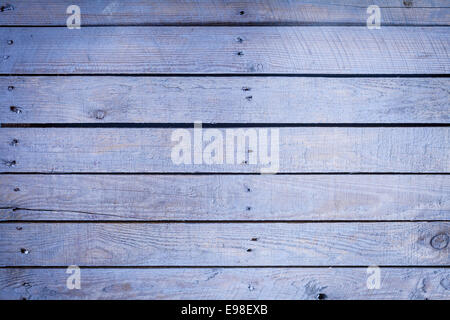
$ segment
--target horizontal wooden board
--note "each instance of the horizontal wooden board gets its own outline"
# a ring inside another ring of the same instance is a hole
[[[94,1],[84,0],[79,0],[75,3],[80,7],[82,17],[81,22],[82,26],[91,25],[136,25],[199,24],[235,24],[239,25],[250,24],[262,25],[283,24],[311,25],[316,24],[354,24],[365,25],[368,17],[367,8],[371,5],[377,5],[381,7],[382,21],[383,25],[409,24],[414,25],[448,25],[450,21],[450,13],[447,2],[443,0],[428,1],[424,0],[405,1],[399,0],[333,0],[296,1],[280,0],[276,1],[264,0],[232,0],[222,1],[216,0],[176,1],[158,0],[154,1],[134,0],[111,1],[107,0]],[[21,1],[7,0],[13,8],[7,7],[0,13],[1,25],[50,25],[65,26],[68,15],[65,10],[74,2],[67,0],[59,0]]]
[[[232,221],[285,220],[424,220],[450,220],[450,175],[265,175],[7,175],[0,176],[0,220],[154,220],[228,220]]]
[[[361,266],[374,265],[411,266],[420,265],[425,266],[450,265],[449,244],[450,222],[413,222],[337,223],[23,223],[0,223],[0,266],[64,266],[68,265],[91,266],[334,266]]]
[[[450,123],[450,78],[334,78],[274,77],[130,77],[96,76],[45,77],[0,77],[1,103],[0,123],[191,123],[198,120],[207,123]],[[21,107],[22,113],[11,112],[10,106]]]
[[[441,299],[450,299],[450,270],[443,268],[380,268],[381,284],[380,289],[368,290],[367,285],[368,274],[366,268],[237,268],[230,269],[218,268],[184,269],[104,269],[81,268],[81,290],[68,290],[66,284],[68,275],[65,268],[49,269],[20,269],[0,269],[0,299],[25,299],[29,300],[44,299],[227,299],[241,299],[245,300],[256,299],[317,299],[319,294],[324,294],[326,299],[403,299],[407,300],[426,299],[432,300]]]
[[[205,145],[204,158],[199,160],[202,152],[195,147],[193,129],[181,129],[163,128],[2,128],[0,138],[0,164],[2,172],[126,172],[130,173],[153,172],[249,172],[260,173],[262,169],[274,172],[444,172],[450,172],[450,127],[413,127],[391,128],[382,127],[354,128],[293,127],[264,129],[258,128],[232,129],[233,134],[246,133],[258,135],[259,143],[253,143],[242,148],[242,152],[227,152],[223,146],[224,158],[217,164],[207,164],[207,157],[211,152],[211,138],[206,137],[208,133],[218,134],[218,141],[223,137],[224,145],[231,148],[232,144],[227,142],[225,129],[217,129],[213,132],[204,129]],[[172,162],[172,151],[176,161],[181,141],[191,142],[191,151],[190,164]],[[275,144],[267,146],[263,144],[275,136],[279,129],[279,165],[276,169],[276,159]],[[261,154],[266,154],[269,148],[273,156],[273,166],[262,161]],[[263,130],[267,130],[269,138],[264,140]],[[235,164],[226,164],[228,156]],[[237,153],[247,158],[238,160]],[[183,140],[178,134],[185,134]],[[202,159],[200,164],[193,163]]]
[[[34,28],[3,28],[0,37],[0,73],[5,74],[125,74],[160,74],[173,73],[210,74],[221,73],[225,74],[240,73],[252,74],[263,73],[296,74],[444,74],[450,71],[449,49],[450,35],[446,27],[383,27],[378,30],[370,30],[366,27],[158,27],[96,27],[73,30],[63,27],[38,27]]]

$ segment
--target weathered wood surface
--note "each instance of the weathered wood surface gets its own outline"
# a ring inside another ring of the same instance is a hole
[[[66,283],[68,275],[65,268],[45,269],[12,269],[0,269],[0,299],[174,299],[306,299],[310,300],[317,299],[319,294],[324,294],[327,299],[428,299],[432,300],[443,299],[450,299],[450,269],[440,268],[380,268],[381,284],[380,289],[372,290],[367,289],[367,268],[241,268],[226,269],[222,268],[178,269],[102,269],[81,268],[81,290],[67,290]]]
[[[446,78],[319,78],[287,77],[114,77],[110,76],[94,77],[0,77],[1,103],[0,123],[187,123],[197,121],[208,123],[450,123],[450,79]],[[11,112],[10,106],[21,107],[22,113]],[[100,111],[104,117],[97,117]]]
[[[0,176],[0,220],[138,220],[151,221],[190,220],[222,220],[239,221],[282,220],[290,221],[312,220],[450,220],[450,175],[239,175],[73,175],[7,175]]]
[[[399,0],[392,1],[386,0],[336,0],[332,1],[326,0],[295,1],[281,0],[276,1],[266,0],[218,0],[176,1],[159,0],[155,1],[133,0],[112,1],[108,0],[97,1],[85,0],[79,0],[75,3],[80,7],[82,16],[82,26],[93,25],[183,25],[195,24],[222,25],[277,25],[352,24],[365,25],[368,17],[367,8],[371,5],[377,5],[381,7],[382,25],[448,25],[450,21],[450,13],[447,1],[443,0],[428,1],[424,0],[405,1]],[[3,10],[0,14],[0,25],[40,25],[65,26],[68,15],[66,11],[67,7],[73,4],[73,1],[57,1],[53,0],[29,1],[7,0],[8,4],[12,5],[13,11],[2,2]]]
[[[175,129],[168,128],[2,128],[0,138],[1,172],[126,172],[130,173],[153,172],[249,172],[261,173],[261,168],[270,168],[256,157],[256,161],[249,159],[238,161],[235,153],[234,164],[226,164],[226,152],[224,147],[224,160],[218,164],[193,164],[195,154],[201,153],[192,151],[191,164],[177,164],[173,162],[171,156],[174,146],[180,145],[180,138],[174,134]],[[450,172],[450,127],[360,128],[336,128],[298,127],[296,128],[279,128],[279,165],[278,172],[366,172]],[[259,146],[253,145],[242,150],[247,156],[253,152],[267,152],[267,147],[256,150]],[[191,143],[194,144],[194,129],[177,129],[191,135]],[[232,145],[226,142],[226,129],[216,129],[224,138],[224,144]],[[251,130],[260,136],[260,128],[246,128],[240,130]],[[273,132],[268,131],[269,139]]]
[[[90,266],[344,266],[388,265],[393,266],[433,266],[450,264],[449,246],[450,222],[418,222],[330,223],[22,223],[0,223],[0,266],[65,266],[69,265]]]
[[[450,34],[447,27],[422,28],[418,27],[384,27],[378,30],[370,30],[366,27],[166,27],[96,27],[73,30],[63,27],[38,27],[34,28],[3,28],[0,37],[0,74],[102,74],[109,73],[126,74],[135,73],[150,74],[161,73],[222,74],[239,73],[253,74],[260,73],[299,74],[441,74],[450,72],[449,46]]]

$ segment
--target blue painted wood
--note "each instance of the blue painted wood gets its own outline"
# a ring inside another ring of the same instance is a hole
[[[370,30],[366,27],[180,27],[93,27],[73,30],[63,27],[45,28],[4,28],[0,36],[0,73],[7,74],[135,74],[184,73],[197,74],[231,74],[235,73],[254,74],[276,73],[283,74],[444,74],[450,71],[449,49],[450,36],[447,27],[422,28],[408,27],[384,27],[378,30]],[[11,39],[13,44],[7,45]]]
[[[330,223],[115,223],[16,223],[0,224],[0,266],[7,266],[164,266],[366,266],[370,265],[411,266],[445,266],[450,264],[449,246],[450,222],[412,222]]]
[[[165,173],[176,172],[245,172],[262,173],[261,169],[271,167],[260,155],[273,150],[273,164],[271,172],[294,173],[358,172],[411,173],[450,173],[450,127],[360,128],[326,128],[316,127],[294,128],[271,128],[266,135],[276,137],[277,129],[279,136],[279,153],[276,152],[275,144],[269,151],[258,128],[231,129],[233,134],[253,134],[258,137],[251,145],[242,147],[243,152],[227,153],[235,158],[232,165],[226,162],[227,152],[225,146],[232,147],[226,138],[226,128],[215,132],[219,141],[222,136],[224,157],[216,163],[208,164],[206,159],[211,149],[203,149],[202,159],[194,159],[194,144],[199,145],[194,139],[193,129],[183,129],[183,131],[167,128],[2,128],[0,138],[1,172],[7,173],[20,172],[72,173],[87,172]],[[184,164],[173,160],[173,154],[177,155],[180,147],[190,145],[191,155]],[[183,134],[185,143],[181,143],[179,134]],[[244,155],[241,160],[237,155]],[[208,142],[205,135],[204,144]],[[200,160],[198,165],[193,162]]]
[[[0,77],[0,123],[192,123],[198,120],[207,123],[449,123],[450,78],[369,78],[251,77],[122,77],[117,76],[25,77]],[[21,108],[21,113],[12,112],[10,106]]]
[[[62,129],[0,128],[0,219],[53,220],[40,223],[14,222],[0,223],[0,265],[25,267],[0,270],[0,299],[144,298],[235,299],[314,299],[321,293],[332,299],[368,298],[425,299],[449,299],[449,220],[447,175],[297,175],[269,176],[247,175],[98,175],[94,173],[135,172],[260,172],[260,168],[244,162],[228,166],[175,166],[170,159],[170,129]],[[424,123],[420,128],[280,128],[280,172],[384,172],[449,173],[449,127],[425,127],[430,123],[449,123],[447,78],[371,78],[375,75],[433,75],[450,73],[448,28],[450,9],[446,0],[383,1],[268,1],[264,0],[198,1],[78,1],[82,11],[82,30],[65,29],[67,1],[12,1],[0,5],[0,105],[0,123],[175,123],[196,121],[242,123]],[[36,269],[25,266],[62,266],[70,264],[94,266],[83,270],[83,291],[67,291],[65,268]],[[373,264],[402,266],[382,268],[382,288],[367,291],[365,266]],[[383,25],[378,31],[366,29],[367,5],[380,5]],[[168,217],[192,222],[97,223],[92,220],[163,220]],[[16,172],[93,172],[89,175],[17,175]],[[81,77],[14,77],[18,74],[87,74]],[[285,268],[272,266],[348,266],[344,268]],[[275,73],[309,77],[245,77]],[[149,75],[177,73],[194,77],[140,77]],[[364,78],[310,77],[328,75],[364,75]],[[206,220],[240,220],[236,223],[199,223]],[[60,26],[53,28],[5,28],[5,26]],[[221,266],[236,268],[184,268],[179,266]],[[237,77],[203,77],[216,74],[245,75]],[[82,223],[58,223],[64,220],[79,219]],[[127,77],[93,77],[106,74],[116,74]],[[129,266],[161,266],[157,268],[133,268]],[[191,27],[195,25],[222,25],[218,27]],[[443,220],[430,222],[392,220]],[[180,27],[129,27],[144,26],[184,26]],[[299,224],[298,219],[316,220]],[[261,265],[269,268],[244,268]],[[343,219],[353,222],[330,222]]]
[[[155,268],[150,269],[120,268],[81,268],[81,290],[70,290],[66,288],[67,277],[66,268],[13,269],[0,269],[0,299],[167,299],[289,299],[318,299],[318,295],[322,293],[329,299],[413,299],[448,300],[450,296],[449,290],[450,272],[448,268],[380,268],[381,284],[380,288],[375,290],[367,290],[367,268],[335,268]]]
[[[315,221],[348,220],[356,221],[367,220],[450,220],[450,175],[15,175],[1,175],[0,183],[0,220],[34,220],[57,221],[61,220],[110,221],[138,220],[143,221],[194,221],[198,220],[207,221],[288,221],[311,220]]]
[[[412,1],[392,0],[333,0],[296,1],[280,0],[276,1],[264,0],[199,0],[181,1],[153,0],[149,1],[141,0],[98,0],[94,1],[86,0],[79,0],[75,3],[80,7],[82,18],[82,25],[180,25],[200,24],[215,25],[312,25],[316,24],[365,25],[368,17],[367,8],[371,5],[377,5],[381,7],[382,25],[449,25],[450,19],[450,11],[447,0],[416,0]],[[68,0],[36,0],[30,1],[8,0],[9,7],[3,4],[4,10],[0,12],[1,25],[23,25],[32,26],[41,25],[64,26],[68,17],[67,8],[74,3]]]

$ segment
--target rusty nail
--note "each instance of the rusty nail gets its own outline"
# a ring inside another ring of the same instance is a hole
[[[14,160],[10,161],[4,161],[4,164],[8,167],[15,167],[16,165],[16,161]]]
[[[10,111],[18,114],[22,113],[22,109],[20,107],[14,106],[10,106]]]
[[[15,10],[14,9],[14,8],[11,4],[7,4],[0,7],[0,12],[9,11]]]
[[[327,298],[327,295],[323,293],[318,293],[320,294],[317,294],[316,298],[319,300],[323,300]]]
[[[106,116],[106,112],[102,110],[96,110],[95,113],[95,118],[99,120],[105,119],[103,118]]]

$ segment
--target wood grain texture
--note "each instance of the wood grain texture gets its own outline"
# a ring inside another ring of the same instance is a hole
[[[450,220],[450,175],[239,175],[53,175],[7,175],[0,176],[0,220],[83,220],[87,221],[106,220],[141,220],[145,221],[194,220],[227,220],[234,221],[283,220],[287,221],[300,220]]]
[[[395,266],[448,266],[450,262],[448,242],[450,233],[450,222],[412,222],[336,223],[143,223],[0,223],[0,266],[64,266],[68,265],[89,266],[344,266],[390,265]]]
[[[450,123],[450,79],[446,78],[314,78],[292,77],[114,77],[110,76],[96,77],[14,77],[0,77],[1,103],[0,123],[192,123],[197,120],[206,123]],[[22,113],[11,112],[10,106],[21,107]],[[104,117],[97,117],[100,111]]]
[[[260,173],[262,168],[271,167],[259,161],[254,162],[234,159],[234,164],[225,164],[226,154],[224,149],[224,160],[218,164],[192,164],[176,164],[172,162],[171,153],[174,146],[179,145],[179,138],[174,135],[175,141],[170,141],[176,129],[136,128],[2,128],[0,138],[1,171],[5,173],[14,172],[126,172],[130,173],[151,172],[249,172]],[[279,128],[279,172],[439,172],[450,172],[450,127],[362,128],[309,128]],[[256,150],[259,146],[253,145],[244,149],[245,155],[267,151],[267,147]],[[193,129],[183,129],[185,134],[191,134],[191,140],[193,145]],[[226,129],[220,129],[220,133],[226,142]],[[259,133],[258,128],[245,128]],[[195,155],[193,150],[191,160]]]
[[[188,73],[192,74],[239,73],[253,74],[262,73],[295,74],[444,74],[450,71],[449,47],[450,35],[446,27],[423,28],[419,27],[384,27],[378,30],[370,30],[366,27],[166,27],[96,27],[73,30],[64,27],[4,28],[0,36],[0,74],[109,74],[143,74]],[[8,40],[14,40],[10,46]]]
[[[428,1],[424,0],[415,0],[409,3],[399,0],[392,1],[386,0],[324,0],[296,1],[280,0],[276,1],[266,0],[234,0],[220,1],[202,0],[190,1],[158,0],[151,1],[137,0],[116,1],[104,0],[91,1],[87,0],[77,0],[77,5],[81,8],[83,26],[92,25],[137,25],[204,24],[263,25],[284,24],[293,25],[336,24],[352,24],[365,25],[369,15],[366,11],[368,6],[377,5],[381,7],[382,25],[396,25],[400,24],[421,25],[448,25],[450,20],[450,13],[447,1],[443,0]],[[40,25],[65,26],[67,17],[66,8],[74,3],[67,0],[56,0],[25,1],[7,0],[15,9],[0,11],[1,25]]]
[[[68,275],[65,268],[57,269],[0,269],[0,299],[101,299],[253,299],[317,299],[317,295],[321,293],[326,295],[326,299],[428,299],[432,300],[443,299],[450,300],[450,270],[443,268],[381,268],[381,288],[376,290],[367,289],[367,277],[366,268],[263,268],[228,269],[220,268],[190,269],[99,269],[81,268],[81,290],[67,290],[66,283]]]

